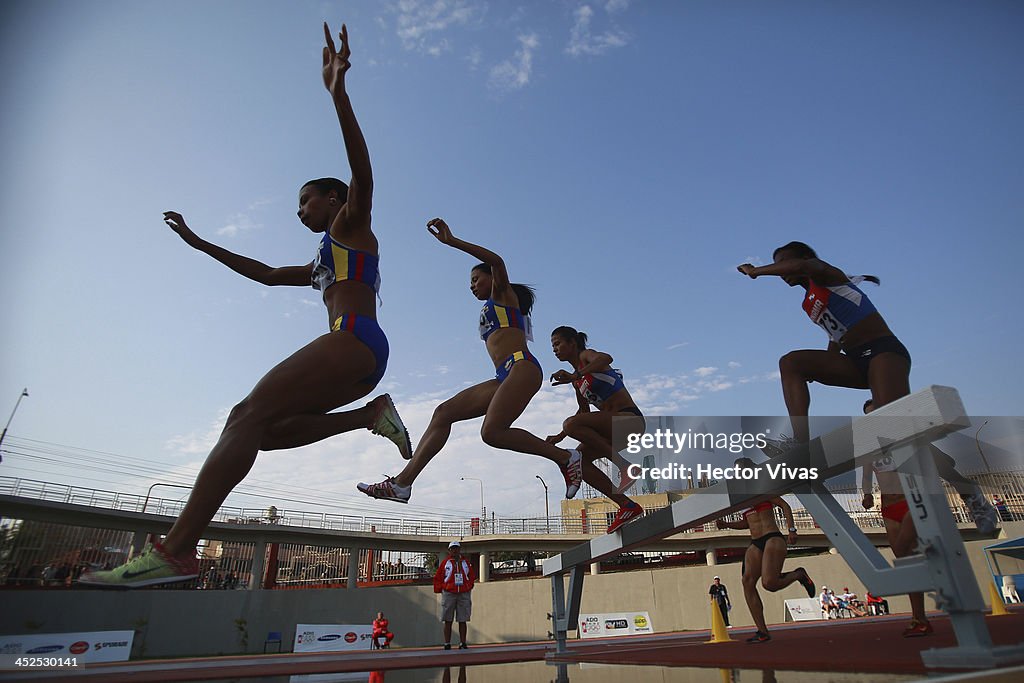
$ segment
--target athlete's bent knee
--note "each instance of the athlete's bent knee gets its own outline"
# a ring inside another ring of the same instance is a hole
[[[802,367],[799,352],[793,351],[782,356],[779,360],[779,370],[783,377],[804,377],[804,373]]]
[[[573,437],[580,426],[580,421],[577,416],[573,415],[565,419],[563,423],[563,430],[568,436]]]
[[[504,448],[505,442],[505,438],[508,433],[508,429],[503,427],[496,427],[484,424],[481,429],[480,434],[484,443],[495,448]]]

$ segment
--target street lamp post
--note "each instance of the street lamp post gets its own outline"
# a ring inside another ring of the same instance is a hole
[[[534,475],[542,484],[544,488],[545,492],[545,519],[546,533],[550,534],[550,521],[549,510],[548,487],[546,483],[540,475]]]
[[[127,559],[130,559],[137,553],[142,550],[144,544],[148,542],[153,542],[157,536],[155,533],[148,533],[144,539],[139,531],[137,532]],[[194,486],[188,486],[161,482],[157,482],[149,487],[141,512],[145,514],[153,489],[158,486],[190,489]]]
[[[985,456],[983,451],[980,445],[980,439],[979,437],[981,429],[989,423],[987,419],[978,429],[976,432],[976,445],[985,467],[986,473],[990,472],[990,467]]]
[[[192,489],[193,485],[182,485],[158,482],[150,486],[147,493],[141,513],[145,513],[153,489],[158,486]]]
[[[24,388],[17,400],[14,408],[0,436],[0,446],[2,444],[7,432],[22,399],[29,396],[27,388]],[[0,461],[2,461],[2,453],[0,453]]]
[[[486,527],[486,509],[484,504],[484,500],[483,483],[481,479],[470,477],[460,477],[461,480],[473,480],[478,482],[480,487],[481,511],[481,525]]]

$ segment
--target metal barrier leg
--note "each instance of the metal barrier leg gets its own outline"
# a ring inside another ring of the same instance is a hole
[[[548,616],[552,621],[553,629],[552,633],[556,642],[556,654],[565,654],[567,650],[567,631],[578,629],[578,624],[585,570],[583,566],[575,566],[570,569],[568,597],[565,590],[564,574],[555,574],[551,576],[552,584],[552,613]]]

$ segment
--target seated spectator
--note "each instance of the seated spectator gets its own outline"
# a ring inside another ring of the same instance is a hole
[[[390,643],[394,638],[394,634],[388,630],[389,622],[384,616],[382,612],[378,612],[377,617],[373,622],[373,627],[372,636],[374,649],[386,648],[389,649]],[[383,643],[379,642],[381,638],[385,639]]]
[[[869,611],[874,615],[889,614],[888,600],[872,595],[869,590],[866,594],[866,600]]]
[[[866,616],[866,612],[856,594],[850,592],[849,587],[844,587],[841,600],[852,613],[857,616]]]
[[[824,618],[828,619],[835,618],[839,618],[838,611],[838,607],[834,601],[831,593],[827,588],[827,586],[822,586],[822,591],[819,597],[821,607]]]

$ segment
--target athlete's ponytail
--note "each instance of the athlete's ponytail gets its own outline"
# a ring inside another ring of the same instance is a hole
[[[530,286],[518,283],[509,283],[515,293],[519,301],[519,310],[524,316],[529,315],[532,309],[536,296],[535,290]],[[479,270],[489,275],[493,274],[490,265],[485,263],[479,263],[471,270]]]
[[[552,331],[551,336],[558,336],[566,340],[570,340],[576,343],[578,350],[582,351],[587,348],[587,341],[588,337],[586,333],[580,332],[573,328],[568,326],[561,326]]]

